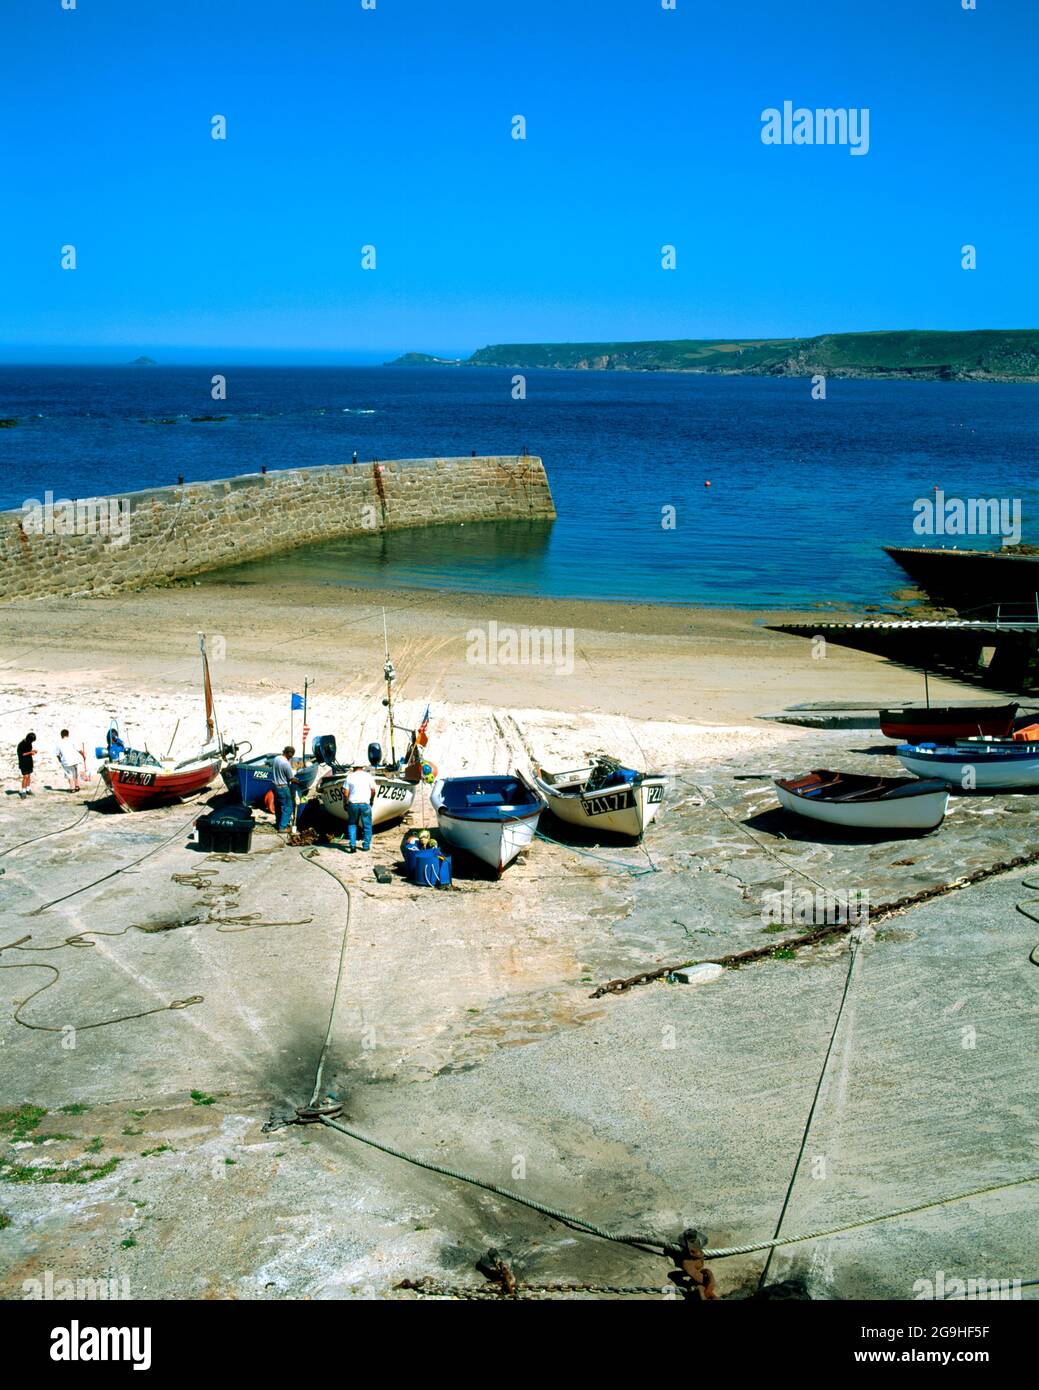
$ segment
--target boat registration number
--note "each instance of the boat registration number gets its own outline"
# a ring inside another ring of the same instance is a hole
[[[150,772],[126,770],[120,773],[119,782],[123,785],[152,786],[155,781],[155,774]]]
[[[391,784],[382,786],[379,791],[379,797],[383,799],[399,802],[406,800],[407,796],[408,788],[400,785]]]
[[[634,797],[630,788],[616,792],[599,795],[582,802],[586,815],[591,816],[611,813],[631,808],[634,804]]]
[[[656,804],[662,802],[663,798],[664,789],[663,785],[657,784],[650,784],[647,788],[649,804]]]

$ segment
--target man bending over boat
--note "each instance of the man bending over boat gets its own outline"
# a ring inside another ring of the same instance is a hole
[[[295,754],[294,746],[284,746],[282,754],[273,759],[271,776],[272,788],[276,805],[276,830],[281,831],[288,830],[292,822],[294,803],[292,787],[294,783],[294,771],[291,760]]]

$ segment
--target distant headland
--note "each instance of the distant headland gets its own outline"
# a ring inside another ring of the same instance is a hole
[[[541,344],[502,344],[483,347],[464,360],[408,352],[387,366],[493,366],[520,370],[536,368],[590,370],[692,372],[741,375],[970,381],[1039,382],[1039,329],[950,331],[906,330],[829,334],[806,338],[750,339],[707,339]]]

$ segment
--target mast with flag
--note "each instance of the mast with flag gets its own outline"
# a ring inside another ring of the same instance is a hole
[[[294,715],[295,711],[305,709],[304,697],[300,693],[292,692],[290,702],[290,744],[294,744]]]

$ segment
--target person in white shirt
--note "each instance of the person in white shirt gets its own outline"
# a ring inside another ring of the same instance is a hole
[[[370,848],[372,829],[372,807],[376,794],[376,784],[369,770],[361,768],[350,772],[342,790],[347,812],[349,852],[355,852],[358,826],[362,829],[362,851],[367,852]]]
[[[61,729],[60,734],[60,739],[56,749],[56,758],[65,776],[68,788],[73,793],[78,793],[80,789],[77,750],[72,746],[69,729]]]

